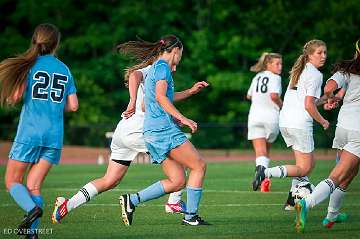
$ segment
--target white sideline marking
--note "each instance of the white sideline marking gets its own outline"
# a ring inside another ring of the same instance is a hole
[[[283,204],[269,204],[265,203],[263,204],[259,203],[255,203],[253,204],[201,204],[201,207],[249,207],[268,206],[283,206]],[[86,206],[87,207],[92,207],[96,206],[103,207],[120,207],[120,205],[118,204],[110,204],[112,203],[106,204],[93,203],[90,203],[82,205],[82,207]],[[164,204],[151,204],[149,205],[145,204],[141,204],[137,206],[140,207],[164,207]],[[0,207],[17,207],[17,205],[15,204],[0,204]],[[360,206],[360,204],[346,204],[346,206],[351,206],[356,207]],[[53,204],[50,203],[45,205],[47,207],[53,207]]]
[[[247,191],[239,190],[206,190],[206,189],[202,192],[207,193],[234,193],[253,194],[251,193],[263,194],[259,191],[255,192],[251,190]],[[64,192],[71,191],[78,191],[82,188],[44,188],[41,190],[54,191],[60,191]],[[108,191],[123,192],[136,192],[140,190],[138,189],[128,189],[130,188],[119,189],[115,188],[117,189],[112,189]],[[273,194],[288,194],[288,191],[277,191],[275,192],[271,191],[272,192],[266,193],[264,193],[269,195]],[[359,195],[360,193],[360,192],[346,192],[346,195]],[[187,189],[184,189],[184,193],[186,190]],[[0,191],[1,193],[1,189]]]

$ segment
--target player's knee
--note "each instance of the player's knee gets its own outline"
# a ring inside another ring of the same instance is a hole
[[[40,193],[40,189],[41,187],[40,183],[29,181],[28,181],[26,185],[26,186],[28,190],[31,194],[38,194]]]
[[[23,179],[22,177],[18,178],[10,177],[5,177],[5,186],[8,192],[12,186],[17,183],[22,184]]]
[[[105,178],[104,181],[104,185],[107,190],[111,189],[117,186],[119,182],[120,181],[115,179],[109,178]]]
[[[183,176],[182,178],[178,178],[171,180],[171,191],[176,192],[174,191],[178,191],[184,188],[186,184],[186,180]]]
[[[311,173],[312,169],[312,167],[310,166],[308,167],[299,167],[299,176],[303,177],[309,175]]]
[[[207,165],[206,164],[204,160],[200,158],[197,163],[196,168],[196,170],[200,171],[204,173],[206,172]]]

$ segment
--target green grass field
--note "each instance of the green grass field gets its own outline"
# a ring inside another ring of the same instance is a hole
[[[282,210],[282,206],[286,198],[290,183],[290,179],[272,179],[271,193],[251,192],[251,184],[253,173],[254,162],[231,162],[226,163],[209,163],[200,210],[200,215],[214,225],[199,227],[187,227],[180,224],[182,216],[165,214],[163,205],[167,198],[163,197],[138,207],[134,215],[134,221],[132,227],[125,227],[120,218],[120,209],[118,205],[118,196],[124,193],[136,191],[158,180],[163,175],[160,167],[155,165],[132,165],[127,175],[117,188],[102,194],[84,206],[74,210],[64,219],[62,224],[56,225],[51,224],[50,215],[52,211],[55,197],[61,195],[69,197],[78,191],[78,189],[90,180],[100,176],[105,172],[106,166],[88,165],[61,165],[54,168],[49,174],[43,187],[43,195],[45,199],[45,210],[42,220],[41,228],[46,228],[50,234],[39,235],[44,238],[179,238],[183,239],[194,238],[301,238],[359,238],[360,228],[360,180],[356,178],[350,188],[345,200],[343,210],[350,214],[349,221],[343,224],[337,224],[330,230],[322,227],[321,222],[326,212],[327,201],[310,211],[305,234],[299,234],[294,232],[294,212],[287,212]],[[4,189],[3,179],[5,166],[0,166],[1,179],[0,194],[0,238],[14,238],[14,235],[5,235],[9,230],[16,228],[24,213],[18,208]],[[334,161],[318,161],[311,178],[313,182],[317,183],[328,175],[334,164]],[[283,163],[275,160],[272,165]]]

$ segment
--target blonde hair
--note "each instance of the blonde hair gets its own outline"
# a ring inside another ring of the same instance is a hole
[[[12,99],[15,95],[20,96],[15,100],[19,101],[22,95],[25,88],[28,73],[31,68],[35,63],[38,56],[41,55],[45,55],[54,52],[58,45],[60,40],[60,33],[57,27],[51,24],[44,23],[46,24],[41,24],[36,27],[32,37],[30,48],[25,52],[14,57],[8,58],[4,60],[0,63],[0,106],[8,105],[12,105],[16,103]]]
[[[317,48],[321,46],[325,46],[326,48],[326,44],[324,41],[315,39],[311,40],[304,45],[302,54],[299,56],[292,68],[290,72],[290,88],[292,88],[296,86],[299,80],[300,75],[309,59],[309,55],[313,54]]]
[[[282,57],[280,54],[276,53],[272,53],[264,52],[258,60],[258,62],[254,65],[250,67],[250,71],[255,72],[259,72],[263,71],[267,69],[267,64],[271,62],[273,59],[277,58],[281,59]]]

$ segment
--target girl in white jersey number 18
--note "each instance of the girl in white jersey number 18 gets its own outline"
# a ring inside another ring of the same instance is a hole
[[[290,82],[285,95],[283,107],[280,112],[279,125],[282,136],[288,147],[292,147],[296,162],[296,165],[283,165],[265,169],[259,175],[260,180],[273,177],[280,178],[293,177],[292,184],[288,199],[284,209],[293,209],[294,204],[292,196],[292,191],[298,183],[311,188],[308,177],[314,166],[314,161],[313,152],[314,148],[313,131],[313,119],[322,125],[325,130],[329,127],[329,122],[321,116],[316,106],[324,102],[320,99],[323,78],[322,74],[318,69],[325,64],[327,54],[326,49],[326,44],[320,40],[311,40],[304,45],[303,51],[295,63],[290,73]]]
[[[259,181],[258,174],[269,166],[269,153],[271,144],[275,141],[279,132],[279,111],[282,107],[281,92],[281,79],[280,75],[282,68],[282,58],[280,54],[274,53],[268,53],[264,52],[256,64],[250,68],[250,70],[257,73],[253,79],[247,94],[247,99],[251,100],[251,105],[248,120],[248,140],[251,140],[256,154],[256,170],[255,178],[253,182],[253,190],[256,191],[261,184],[261,192],[269,192],[270,180],[266,178],[263,182]]]

